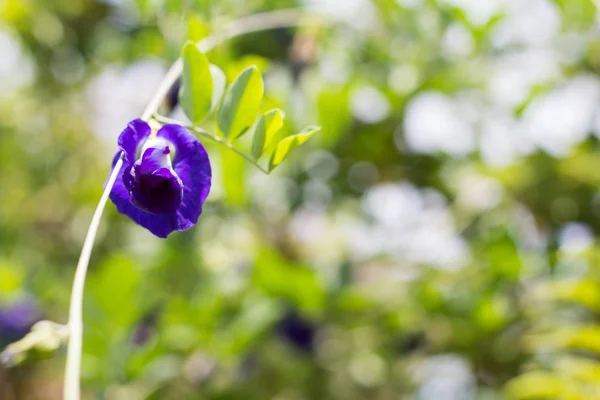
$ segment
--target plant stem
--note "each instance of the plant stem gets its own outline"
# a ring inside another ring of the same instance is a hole
[[[122,153],[113,169],[94,214],[86,235],[75,273],[71,296],[68,323],[69,335],[64,383],[64,400],[80,400],[80,378],[82,347],[83,323],[83,298],[85,281],[91,253],[102,215],[110,193],[123,163]],[[258,14],[233,21],[218,32],[209,36],[197,43],[200,50],[206,52],[229,39],[248,33],[280,28],[297,26],[309,22],[306,14],[300,10],[290,9]],[[142,114],[141,119],[148,121],[158,110],[161,103],[181,74],[183,65],[181,59],[177,59],[169,70]],[[194,132],[208,137],[228,147],[258,166],[255,162],[228,143],[221,139],[197,128],[192,128]],[[311,25],[315,23],[314,18],[310,18]]]
[[[116,180],[123,163],[123,156],[121,155],[117,161],[107,183],[103,193],[94,214],[84,242],[81,254],[76,268],[71,297],[68,325],[69,335],[64,385],[64,399],[69,400],[79,400],[80,396],[80,378],[83,324],[82,312],[84,287],[87,269],[89,262],[94,242],[104,209],[113,186]]]
[[[269,171],[263,167],[254,159],[249,156],[238,149],[231,143],[218,136],[211,133],[197,126],[193,125],[184,125],[180,121],[157,114],[153,115],[153,119],[162,124],[175,124],[182,125],[187,129],[197,134],[207,138],[213,141],[225,146],[235,152],[266,174],[269,174]]]

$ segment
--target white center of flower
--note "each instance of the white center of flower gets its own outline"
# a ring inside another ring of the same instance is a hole
[[[165,154],[164,157],[166,158],[165,160],[170,167],[172,165],[172,161],[175,156],[175,146],[169,141],[163,138],[154,136],[150,136],[143,144],[140,151],[138,152],[137,157],[138,158],[143,155],[146,150],[150,148],[161,148],[168,145],[170,151],[169,154]]]

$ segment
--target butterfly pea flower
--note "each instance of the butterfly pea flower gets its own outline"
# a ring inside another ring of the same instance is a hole
[[[0,351],[4,344],[14,341],[25,335],[40,317],[37,303],[31,299],[25,298],[6,306],[0,306]]]
[[[202,211],[202,206],[209,193],[211,185],[211,166],[205,149],[195,136],[190,133],[182,126],[175,124],[164,125],[155,134],[145,121],[137,119],[130,122],[117,139],[120,150],[113,161],[113,169],[122,151],[123,157],[123,164],[111,192],[110,197],[119,212],[128,216],[134,221],[159,237],[164,238],[174,231],[185,231],[196,224]]]

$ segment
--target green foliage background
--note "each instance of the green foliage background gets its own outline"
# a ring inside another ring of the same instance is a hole
[[[38,307],[31,318],[66,322],[71,281],[84,236],[116,150],[115,138],[128,120],[138,116],[171,61],[179,55],[186,39],[197,40],[237,17],[286,7],[325,8],[329,25],[271,31],[238,38],[208,53],[209,60],[224,70],[229,83],[247,66],[256,64],[266,78],[263,110],[285,109],[287,134],[313,124],[324,129],[267,177],[230,150],[205,141],[213,166],[214,186],[197,227],[160,241],[108,206],[94,253],[86,292],[83,378],[87,398],[102,399],[600,399],[600,281],[598,193],[600,157],[598,12],[590,0],[549,1],[333,0],[312,2],[261,0],[182,1],[2,0],[0,8],[0,311],[28,301]],[[64,353],[57,353],[52,359],[0,371],[0,399],[60,399]],[[13,339],[3,329],[0,318],[0,345]],[[417,128],[414,123],[417,104],[423,105]]]

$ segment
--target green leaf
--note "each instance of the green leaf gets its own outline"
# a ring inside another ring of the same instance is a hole
[[[283,161],[289,154],[293,150],[297,147],[301,145],[305,142],[316,133],[320,131],[320,127],[312,126],[305,128],[302,132],[288,137],[284,139],[278,143],[276,148],[272,155],[269,165],[269,172],[273,169]]]
[[[266,132],[265,139],[264,148],[268,149],[274,144],[275,134],[282,128],[285,115],[283,111],[279,109],[275,109],[268,112],[264,114],[266,128]]]
[[[260,72],[255,66],[251,66],[243,71],[232,84],[226,92],[223,104],[218,115],[218,123],[219,127],[225,136],[234,139],[242,134],[252,125],[255,120],[262,100],[264,88],[262,78]]]
[[[182,89],[180,93],[180,103],[187,117],[195,124],[200,122],[207,116],[211,109],[213,94],[213,79],[210,66],[206,57],[197,47],[194,43],[189,42],[184,46],[182,56],[183,62],[182,85]]]
[[[262,155],[263,148],[265,141],[266,131],[266,127],[265,116],[263,115],[257,120],[252,129],[253,133],[252,149],[252,153],[255,159],[257,159]]]
[[[261,156],[264,149],[268,149],[273,143],[276,134],[283,125],[284,113],[281,109],[273,109],[264,114],[261,118],[258,119],[252,129],[253,131],[252,153],[254,157],[258,159]]]

